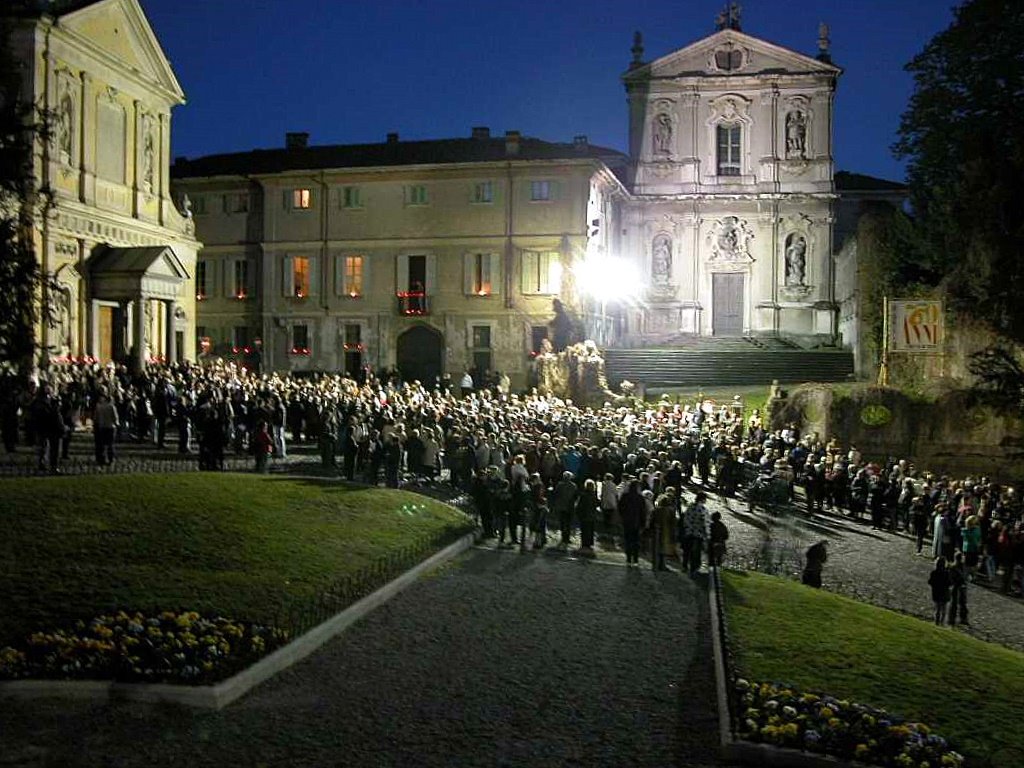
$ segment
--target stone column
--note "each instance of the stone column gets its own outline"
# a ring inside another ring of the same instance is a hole
[[[176,325],[175,321],[176,303],[173,299],[165,302],[166,314],[166,328],[165,357],[168,364],[175,363],[177,358],[176,341]]]
[[[98,358],[101,346],[100,341],[99,332],[101,308],[100,301],[96,299],[93,299],[88,302],[88,314],[86,338],[87,340],[86,354],[90,356]],[[111,351],[116,353],[116,349]]]
[[[143,371],[147,361],[146,334],[146,297],[141,295],[134,300],[134,325],[135,363],[139,371]]]

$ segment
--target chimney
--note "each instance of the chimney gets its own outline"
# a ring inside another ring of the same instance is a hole
[[[387,144],[394,145],[399,143],[399,134],[396,132],[389,132],[386,137]]]
[[[287,150],[300,149],[304,149],[308,147],[309,133],[307,132],[287,132],[285,138],[285,146]]]
[[[589,145],[588,142],[588,137],[585,135],[576,135],[573,139],[573,146],[576,151],[582,153],[587,151]]]
[[[521,135],[519,131],[513,130],[507,130],[505,134],[505,143],[506,155],[511,156],[518,155],[520,150],[520,143]]]
[[[490,139],[490,131],[489,127],[485,126],[476,126],[472,128],[472,139]]]

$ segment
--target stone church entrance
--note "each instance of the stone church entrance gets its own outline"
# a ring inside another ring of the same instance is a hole
[[[741,336],[743,332],[743,302],[745,275],[736,273],[715,273],[713,277],[712,293],[713,306],[712,319],[713,336]]]
[[[443,373],[443,354],[444,346],[442,333],[426,325],[417,325],[399,335],[397,341],[397,367],[404,381],[419,380],[428,390],[433,387],[436,379]]]

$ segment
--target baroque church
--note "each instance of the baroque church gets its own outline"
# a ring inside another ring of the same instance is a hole
[[[184,103],[184,94],[137,0],[59,0],[41,4],[16,18],[11,49],[23,72],[23,96],[47,114],[49,141],[42,132],[37,136],[33,156],[35,190],[48,195],[50,203],[31,212],[34,248],[43,270],[56,279],[52,322],[41,324],[37,331],[43,361],[77,359],[122,360],[140,366],[149,361],[194,358],[195,301],[192,277],[199,248],[191,222],[181,215],[172,199],[170,184],[171,109]]]

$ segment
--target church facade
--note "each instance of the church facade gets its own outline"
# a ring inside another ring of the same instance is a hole
[[[639,38],[634,48],[634,62],[623,78],[629,103],[630,195],[622,207],[622,252],[633,256],[643,277],[644,294],[629,332],[633,342],[665,341],[682,334],[706,336],[779,335],[809,340],[833,341],[836,331],[832,245],[833,208],[836,197],[833,176],[832,109],[839,68],[829,62],[827,33],[823,28],[818,59],[757,39],[726,23],[717,33],[652,62],[644,64]]]
[[[33,161],[35,189],[50,191],[49,203],[32,210],[34,248],[43,270],[56,278],[56,294],[48,297],[54,317],[36,330],[43,361],[88,358],[125,361],[140,366],[151,359],[172,360],[194,358],[195,293],[193,279],[198,245],[191,222],[176,209],[169,186],[171,110],[184,102],[184,95],[137,0],[89,0],[76,2],[56,2],[18,21],[11,45],[16,60],[26,63],[22,96],[43,108],[49,129],[37,137]]]

